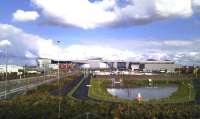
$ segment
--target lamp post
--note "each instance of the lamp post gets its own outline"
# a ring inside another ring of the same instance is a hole
[[[189,101],[191,98],[191,88],[193,88],[193,86],[189,83],[188,82],[189,94]]]
[[[26,68],[26,63],[24,66],[24,72],[23,70],[24,74],[23,77],[26,82],[26,89],[25,93],[27,93],[28,89],[28,79],[29,78],[25,79],[26,75],[25,76]]]
[[[60,72],[59,67],[60,69],[59,64],[60,66],[59,60],[59,48],[58,49],[57,53],[58,51],[57,56],[58,54],[57,59],[58,57],[57,61],[58,59],[58,79],[59,93],[59,102],[58,109],[59,107],[58,112],[58,118],[61,118],[61,92],[60,79]],[[61,41],[57,41],[58,47],[60,43],[60,42]]]
[[[44,64],[44,66],[43,73],[44,71],[43,76],[44,80],[43,83],[45,80],[45,71],[46,73],[45,67],[46,69],[46,64]]]
[[[6,100],[7,96],[7,85],[8,81],[7,83],[8,75],[8,66],[7,68],[8,60],[8,46],[6,44],[6,69],[5,82],[5,96],[4,96]]]
[[[9,40],[1,40],[0,42],[0,46],[5,46],[5,53],[6,57],[5,55],[6,59],[6,68],[5,66],[6,70],[5,83],[5,92],[4,97],[6,100],[7,96],[7,85],[8,81],[7,83],[8,76],[7,72],[8,74],[8,66],[7,68],[8,60],[8,46],[12,44],[11,43]]]
[[[194,67],[193,75],[196,77],[194,78],[198,78],[198,70],[199,70],[197,66],[195,69]]]
[[[179,73],[178,71],[179,75],[179,79],[180,78],[181,68],[180,63],[179,65]]]

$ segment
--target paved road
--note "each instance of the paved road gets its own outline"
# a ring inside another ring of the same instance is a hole
[[[72,80],[61,88],[62,89],[57,89],[50,92],[50,94],[55,95],[55,96],[60,94],[59,93],[63,94],[61,95],[67,95],[71,90],[73,88],[81,81],[82,77],[82,76],[78,77],[76,79]]]
[[[76,99],[87,100],[88,98],[88,92],[89,88],[90,87],[86,86],[90,84],[90,76],[89,76],[85,78],[84,79],[84,80],[77,90],[76,92],[75,90],[75,94],[74,92],[73,97],[78,98]]]

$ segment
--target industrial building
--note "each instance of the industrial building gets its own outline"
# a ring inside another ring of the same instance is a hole
[[[124,70],[135,71],[152,72],[175,72],[175,70],[177,67],[177,66],[174,61],[141,61],[137,62],[129,61],[107,61],[104,63],[109,64],[113,64],[108,66],[113,66],[111,67],[110,68],[118,70]]]
[[[22,66],[12,65],[6,65],[8,66],[4,65],[0,65],[0,73],[5,73],[6,71],[6,66],[7,68],[7,72],[10,73],[15,73],[20,72],[18,71],[23,69],[23,67]]]
[[[170,61],[143,61],[145,62],[140,62],[140,68],[143,69],[144,72],[159,72],[157,71],[162,72],[175,72],[175,70],[178,66],[174,63],[176,62]]]
[[[175,70],[177,67],[177,66],[174,61],[155,61],[157,60],[149,61],[137,61],[139,62],[131,61],[114,60],[112,61],[104,60],[100,58],[93,58],[95,59],[81,60],[63,61],[59,61],[60,64],[72,64],[78,68],[83,69],[90,69],[95,70],[104,69],[108,69],[125,71],[131,71],[138,72],[136,71],[149,72],[175,72]],[[47,66],[51,67],[55,66],[54,67],[58,66],[58,61],[56,61],[48,59],[38,59],[38,66],[40,67],[44,67],[45,65],[49,65]]]
[[[38,58],[37,61],[38,68],[42,69],[46,68],[44,69],[50,69],[57,70],[58,68],[58,62],[59,64],[59,68],[62,69],[68,69],[73,67],[72,62],[70,61],[58,61],[46,58]]]

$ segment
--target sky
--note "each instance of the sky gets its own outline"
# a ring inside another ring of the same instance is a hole
[[[186,65],[200,64],[200,0],[4,0],[0,5],[0,63],[5,63],[6,59],[6,48],[8,55],[8,62],[11,64],[20,64],[24,65],[35,64],[35,59],[39,57],[63,60],[79,60],[98,57],[109,60],[122,60],[137,61],[150,59],[161,60],[172,60],[178,63]]]

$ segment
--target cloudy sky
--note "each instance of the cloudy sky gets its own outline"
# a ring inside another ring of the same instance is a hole
[[[5,63],[6,48],[8,51],[8,55],[9,63],[22,64],[35,64],[34,59],[38,57],[56,59],[59,57],[60,60],[78,60],[97,57],[113,60],[129,60],[136,61],[149,59],[164,60],[173,60],[179,63],[192,65],[193,64],[200,64],[200,0],[4,0],[0,5],[0,63]],[[61,41],[58,45],[57,41]]]

